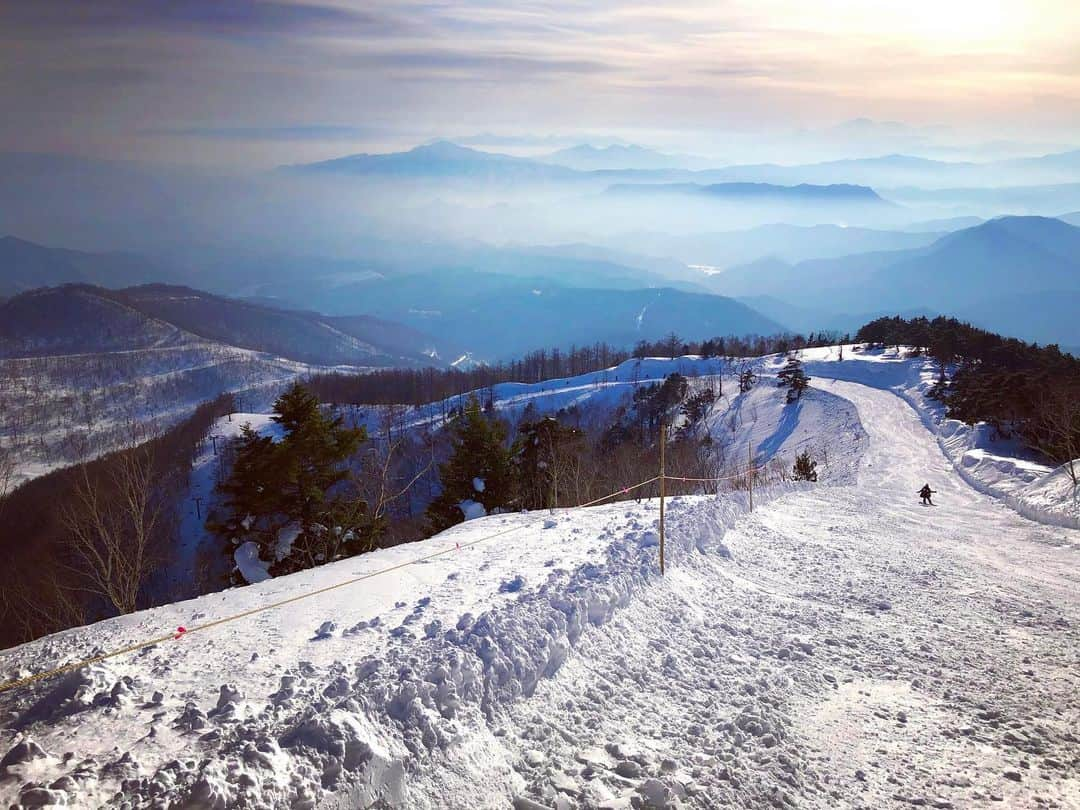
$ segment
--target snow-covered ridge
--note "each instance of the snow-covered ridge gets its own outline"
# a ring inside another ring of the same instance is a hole
[[[812,376],[850,381],[893,391],[911,405],[927,428],[935,435],[942,450],[964,480],[976,489],[999,499],[1029,519],[1066,528],[1080,528],[1080,500],[1063,468],[1056,469],[1038,461],[1016,441],[996,438],[991,427],[983,422],[973,426],[946,416],[944,405],[926,395],[937,379],[936,365],[927,358],[908,358],[894,350],[868,352],[846,345],[843,362],[839,361],[836,347],[803,351],[807,372]]]

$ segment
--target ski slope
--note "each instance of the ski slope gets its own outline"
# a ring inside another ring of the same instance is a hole
[[[62,633],[0,654],[0,674],[6,679],[288,598],[440,551],[439,557],[0,695],[0,804],[152,807],[561,807],[1080,807],[1080,531],[1030,521],[966,482],[916,410],[890,390],[832,379],[816,368],[817,405],[785,411],[766,432],[780,450],[806,432],[827,435],[831,459],[822,481],[757,492],[752,514],[742,493],[673,498],[667,525],[668,574],[656,571],[656,502],[479,518],[424,542]],[[829,416],[834,396],[854,405],[859,424]],[[936,490],[935,507],[920,507],[915,492],[926,481]]]

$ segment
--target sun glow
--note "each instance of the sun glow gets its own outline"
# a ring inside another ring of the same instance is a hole
[[[969,44],[982,44],[1003,45],[1024,40],[1030,22],[1022,4],[999,0],[910,0],[902,4],[913,33],[932,43],[964,45]]]
[[[935,49],[971,46],[1021,47],[1033,37],[1039,37],[1039,16],[1036,4],[1020,0],[856,0],[822,0],[814,10],[804,7],[794,18],[808,30],[821,30],[834,35],[898,39],[913,45]],[[776,9],[787,3],[775,2],[767,8]]]

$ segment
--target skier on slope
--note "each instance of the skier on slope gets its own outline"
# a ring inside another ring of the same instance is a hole
[[[922,504],[933,506],[931,498],[932,494],[936,494],[936,491],[932,490],[927,482],[918,493],[922,500]]]

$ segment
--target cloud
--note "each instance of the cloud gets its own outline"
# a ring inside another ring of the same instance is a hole
[[[382,128],[329,125],[299,125],[295,126],[202,126],[143,129],[139,134],[167,137],[199,138],[213,140],[262,141],[277,142],[304,141],[351,141],[381,137],[394,133]]]
[[[43,139],[77,142],[87,149],[121,155],[132,148],[167,154],[229,155],[231,159],[291,161],[292,153],[338,141],[381,148],[404,132],[419,138],[451,132],[601,132],[635,138],[634,131],[702,132],[781,128],[788,133],[861,116],[984,127],[981,138],[1005,136],[1032,122],[1046,122],[1044,136],[1080,119],[1080,5],[1070,0],[815,0],[674,0],[661,4],[644,0],[187,0],[0,0],[0,107],[9,113],[0,123],[2,142],[29,149]]]
[[[418,71],[429,74],[450,71],[480,79],[491,79],[510,76],[537,77],[554,74],[565,75],[584,75],[605,73],[615,69],[612,65],[593,59],[563,57],[553,54],[532,54],[512,51],[472,52],[438,49],[396,49],[387,51],[361,53],[343,61],[365,69],[378,68]]]
[[[368,11],[328,4],[289,2],[270,0],[5,0],[0,7],[0,24],[12,31],[19,29],[50,33],[90,30],[108,31],[139,29],[242,33],[303,31],[314,28],[332,29],[340,27],[385,27],[390,18]]]

